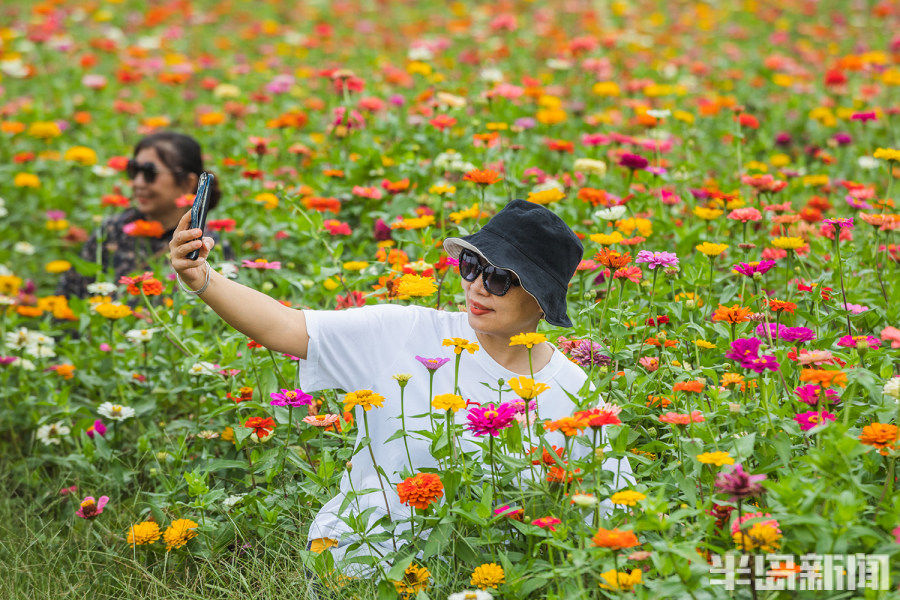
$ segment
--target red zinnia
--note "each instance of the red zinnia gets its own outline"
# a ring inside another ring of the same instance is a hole
[[[253,429],[259,438],[266,437],[277,426],[272,418],[250,417],[242,426]]]

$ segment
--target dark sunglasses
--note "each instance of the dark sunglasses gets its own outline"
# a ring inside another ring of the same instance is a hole
[[[459,269],[461,277],[468,282],[474,282],[481,273],[484,287],[490,294],[497,296],[504,296],[512,286],[519,286],[520,282],[512,271],[487,264],[482,264],[478,256],[469,250],[461,250],[459,257]]]
[[[137,177],[138,173],[142,173],[146,182],[152,184],[155,180],[159,173],[157,166],[151,162],[140,163],[132,159],[129,159],[126,166],[126,173],[129,179],[133,180]]]

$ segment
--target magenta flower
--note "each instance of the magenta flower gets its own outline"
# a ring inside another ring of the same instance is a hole
[[[868,111],[866,112],[856,112],[851,115],[851,120],[856,120],[860,121],[864,123],[870,120],[877,120],[877,113],[874,111]]]
[[[643,170],[649,165],[649,161],[642,156],[630,153],[623,153],[619,160],[619,165],[634,170]]]
[[[740,363],[742,367],[753,371],[757,373],[761,373],[765,370],[777,371],[780,366],[774,355],[764,355],[757,357],[748,359]]]
[[[731,349],[724,357],[742,363],[746,360],[757,358],[759,349],[762,343],[760,339],[754,337],[752,338],[737,338],[731,345]]]
[[[80,504],[80,508],[76,511],[76,515],[85,519],[93,519],[101,514],[109,500],[109,496],[102,496],[97,500],[91,496],[87,496]]]
[[[271,400],[269,405],[278,406],[283,406],[298,407],[304,405],[311,405],[313,400],[312,396],[304,392],[300,389],[289,390],[285,389],[281,389],[280,393],[270,393]]]
[[[815,333],[812,329],[804,327],[789,327],[781,329],[780,336],[782,340],[790,342],[808,342],[816,339]]]
[[[418,355],[414,357],[427,369],[432,372],[436,371],[438,369],[445,364],[450,361],[450,358],[425,358]]]
[[[3,366],[11,364],[17,360],[17,356],[0,356],[0,366]]]
[[[775,323],[759,323],[755,329],[755,333],[759,336],[763,336],[767,339],[776,340],[783,336],[784,332],[787,328],[783,325],[779,325]]]
[[[816,406],[818,404],[822,388],[818,385],[814,384],[806,384],[794,389],[800,401],[812,406]],[[826,389],[824,401],[827,405],[839,402],[839,398],[836,392],[831,389]]]
[[[854,221],[852,217],[848,218],[830,218],[823,220],[824,224],[833,226],[836,228],[845,228],[852,229],[854,226]]]
[[[488,434],[492,436],[497,436],[499,431],[510,426],[516,413],[516,409],[512,403],[505,402],[496,407],[492,404],[482,407],[474,407],[469,409],[467,417],[469,422],[466,428],[474,433],[475,436],[482,436]]]
[[[840,338],[837,344],[838,346],[851,348],[856,347],[859,342],[867,343],[871,349],[876,349],[880,347],[880,340],[873,336],[867,336],[863,335],[859,336],[855,336],[845,335]]]
[[[837,418],[835,415],[826,411],[819,412],[817,411],[812,411],[808,412],[800,413],[794,416],[794,420],[799,424],[802,431],[807,431],[827,421],[833,421]]]
[[[766,490],[757,482],[767,479],[766,475],[750,475],[744,471],[742,465],[739,463],[735,465],[730,473],[720,472],[716,479],[715,484],[716,488],[721,492],[731,494],[729,501],[734,501],[738,499],[743,499],[762,494]]]
[[[733,270],[745,276],[752,277],[757,273],[761,275],[765,273],[775,266],[776,262],[772,260],[763,260],[759,262],[753,262],[747,263],[743,262],[733,267]]]
[[[555,517],[549,516],[548,517],[544,517],[532,520],[531,524],[539,527],[543,529],[547,529],[551,531],[555,531],[555,526],[561,523],[561,520]]]
[[[678,265],[679,260],[676,254],[664,251],[654,252],[643,250],[636,255],[635,263],[646,263],[651,270],[655,269],[657,266],[666,267],[673,267]]]
[[[103,422],[99,419],[94,421],[93,425],[89,426],[86,431],[87,436],[93,439],[95,435],[104,436],[107,430],[107,428]]]
[[[522,414],[526,412],[525,399],[518,399],[511,402],[510,404],[512,404],[516,414]],[[532,412],[536,411],[537,407],[537,402],[534,398],[528,402],[528,410]]]

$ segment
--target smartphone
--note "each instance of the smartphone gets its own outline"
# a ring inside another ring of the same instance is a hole
[[[204,231],[206,223],[208,210],[209,194],[215,176],[210,173],[204,172],[199,176],[198,187],[191,210],[191,219],[190,228],[193,229],[199,228]],[[186,257],[190,260],[196,260],[199,256],[199,248],[190,252]]]

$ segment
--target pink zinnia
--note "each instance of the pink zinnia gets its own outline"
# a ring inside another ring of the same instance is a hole
[[[555,517],[549,516],[548,517],[544,517],[533,520],[532,524],[539,527],[543,529],[547,529],[551,531],[555,531],[555,525],[561,524],[561,520]]]
[[[107,428],[104,423],[100,420],[95,420],[93,424],[87,428],[86,433],[87,436],[93,439],[95,435],[104,436],[107,430]]]
[[[649,162],[647,159],[640,155],[629,153],[623,153],[619,160],[619,165],[634,170],[643,170],[648,166]]]
[[[748,207],[733,210],[728,214],[727,218],[734,220],[740,221],[744,223],[749,222],[761,221],[762,215],[756,208]]]
[[[806,384],[795,388],[795,392],[798,396],[800,401],[812,406],[816,406],[820,400],[820,396],[823,391],[821,387],[815,384]],[[828,404],[839,402],[839,397],[835,391],[831,389],[825,389],[823,401]]]
[[[881,331],[880,336],[881,340],[886,341],[891,341],[891,348],[900,348],[900,330],[892,326],[887,326]]]
[[[88,496],[81,502],[78,510],[76,511],[76,515],[82,518],[88,519],[92,519],[100,515],[109,500],[109,496],[101,496],[97,501],[93,496]]]
[[[492,404],[482,407],[474,407],[469,409],[467,417],[469,423],[466,428],[474,433],[475,436],[482,436],[488,434],[492,436],[497,436],[499,431],[510,426],[516,413],[516,409],[512,403],[505,402],[496,407]]]
[[[302,420],[304,423],[318,427],[328,427],[339,421],[339,416],[336,414],[326,414],[322,415],[311,415],[303,418]]]
[[[281,388],[280,393],[270,393],[270,405],[277,406],[283,406],[298,407],[304,405],[311,405],[313,400],[312,396],[304,392],[300,389],[289,390]]]
[[[280,269],[282,264],[278,261],[269,261],[263,258],[253,260],[243,259],[242,264],[243,267],[258,269]]]

